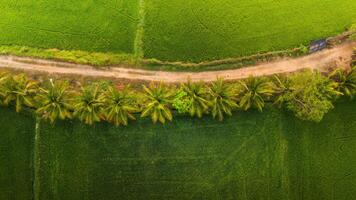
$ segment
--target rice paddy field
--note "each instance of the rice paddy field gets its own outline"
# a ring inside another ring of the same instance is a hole
[[[134,54],[166,61],[184,61],[197,62],[250,55],[260,52],[279,50],[296,47],[302,44],[306,45],[313,40],[335,35],[342,32],[353,23],[356,23],[356,2],[352,0],[335,0],[331,1],[319,0],[281,0],[277,1],[267,0],[196,0],[192,1],[172,0],[101,0],[97,1],[89,0],[0,0],[0,45],[14,45],[44,48],[56,48],[68,50],[76,50]]]
[[[271,199],[350,200],[356,195],[356,141],[355,137],[356,129],[356,102],[339,102],[334,111],[327,115],[324,121],[319,124],[301,122],[289,114],[271,108],[263,113],[252,112],[238,113],[222,123],[206,118],[202,120],[177,117],[174,122],[163,126],[153,125],[147,120],[140,120],[133,125],[126,128],[116,128],[107,124],[98,124],[94,127],[88,127],[75,122],[63,122],[54,126],[42,122],[37,130],[34,195],[34,199],[104,199]],[[1,108],[0,112],[1,134],[0,197],[11,199],[30,199],[33,177],[30,169],[33,134],[26,131],[34,128],[34,122],[31,118],[18,115]]]
[[[0,45],[18,45],[43,48],[57,48],[67,50],[76,50],[125,53],[133,53],[133,43],[135,36],[138,17],[138,0],[127,0],[129,1],[118,0],[98,1],[88,0],[0,0]]]

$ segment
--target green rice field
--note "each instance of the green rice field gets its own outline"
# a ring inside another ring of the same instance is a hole
[[[35,126],[35,121],[31,115],[24,114],[20,115],[8,109],[2,108],[0,110],[0,200],[28,200],[33,198],[33,187],[32,183],[33,177],[33,142]]]
[[[37,133],[35,187],[33,194],[36,199],[91,199],[95,200],[118,199],[273,199],[348,200],[356,196],[356,141],[355,137],[356,129],[356,102],[339,102],[334,110],[328,114],[321,124],[302,122],[290,115],[271,108],[263,113],[254,112],[238,113],[222,123],[206,118],[202,120],[177,117],[174,122],[164,126],[152,125],[150,121],[140,120],[133,125],[126,128],[116,128],[107,124],[98,124],[94,127],[88,127],[75,122],[63,122],[54,126],[42,122]],[[0,122],[8,124],[1,127],[1,138],[16,138],[2,140],[1,157],[6,167],[1,165],[0,196],[6,195],[8,191],[18,195],[10,199],[28,199],[31,192],[32,177],[29,169],[32,134],[25,131],[33,128],[33,120],[1,109]],[[27,174],[20,177],[15,175],[14,170]],[[10,115],[12,121],[7,120]]]
[[[313,40],[335,35],[342,32],[352,24],[356,22],[356,2],[352,0],[281,0],[277,1],[267,0],[196,0],[192,1],[172,0],[94,0],[0,0],[0,45],[12,45],[42,48],[55,48],[67,50],[79,50],[93,52],[129,53],[166,61],[185,61],[196,62],[243,56],[254,54],[261,52],[287,49],[309,44]]]
[[[89,0],[0,0],[0,45],[18,45],[43,48],[56,48],[68,50],[78,50],[108,52],[127,53],[132,53],[134,48],[134,42],[138,17],[138,0],[128,0],[130,1],[117,0],[97,1]]]

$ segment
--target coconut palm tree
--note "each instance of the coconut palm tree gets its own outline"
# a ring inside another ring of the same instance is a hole
[[[22,109],[23,105],[25,105],[29,107],[34,107],[34,100],[33,98],[37,91],[38,85],[37,81],[29,80],[24,74],[14,75],[16,76],[9,75],[7,76],[2,78],[0,86],[0,95],[2,99],[2,103],[6,106],[12,103],[14,103],[16,108],[16,112],[20,112]]]
[[[230,84],[225,83],[220,77],[217,81],[213,82],[209,88],[208,87],[209,99],[209,103],[211,108],[211,112],[214,119],[218,119],[219,121],[223,121],[224,117],[225,114],[231,116],[233,110],[238,108],[236,101],[237,92],[235,88]]]
[[[261,113],[265,105],[265,100],[269,98],[273,95],[274,91],[274,85],[268,79],[264,78],[252,78],[252,77],[244,81],[240,81],[239,94],[239,100],[240,98],[239,104],[240,108],[244,109],[245,111],[251,108],[251,107],[256,108],[257,108]]]
[[[75,100],[74,107],[74,111],[73,115],[86,124],[92,125],[96,122],[100,122],[102,117],[103,116],[101,116],[104,103],[103,95],[100,91],[101,87],[97,84],[93,84],[82,88],[81,92],[77,97]]]
[[[143,94],[143,110],[141,116],[142,117],[152,116],[151,117],[153,123],[157,123],[157,121],[161,122],[163,125],[166,121],[167,120],[172,121],[173,118],[171,110],[171,102],[173,101],[174,95],[174,90],[171,88],[167,88],[162,82],[158,84],[154,84],[152,83],[148,86],[150,87],[143,86],[144,93]]]
[[[58,118],[64,120],[72,117],[72,112],[73,108],[71,98],[71,93],[68,91],[69,85],[67,81],[54,81],[51,79],[48,84],[44,87],[40,87],[39,94],[35,98],[38,103],[38,107],[36,113],[46,120],[48,120],[53,124]]]
[[[121,92],[112,86],[109,86],[107,90],[104,94],[104,97],[105,109],[102,110],[102,112],[105,117],[105,119],[113,123],[117,126],[123,125],[127,127],[129,119],[134,120],[135,120],[133,113],[138,111],[138,110],[135,97],[128,87],[124,88]]]
[[[189,113],[192,117],[196,116],[200,118],[201,118],[203,114],[208,112],[209,106],[208,96],[208,92],[203,82],[195,83],[193,83],[189,78],[188,82],[181,85],[181,90],[186,93],[185,97],[186,99],[189,103],[188,111]]]
[[[286,99],[284,94],[290,92],[290,81],[287,76],[277,75],[275,75],[273,79],[274,91],[274,104],[281,108],[284,103],[285,103]]]
[[[343,68],[339,68],[333,71],[328,77],[336,83],[336,90],[349,97],[352,99],[353,99],[356,92],[356,67],[353,67],[351,71],[349,72]]]

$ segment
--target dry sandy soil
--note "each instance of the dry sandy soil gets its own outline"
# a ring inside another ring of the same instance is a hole
[[[86,77],[90,78],[121,79],[126,79],[132,81],[163,81],[169,83],[174,83],[185,82],[189,77],[194,81],[198,81],[202,80],[206,82],[216,80],[217,76],[229,80],[234,80],[243,79],[252,76],[261,76],[277,74],[290,73],[309,68],[314,69],[324,70],[331,67],[340,66],[346,66],[350,64],[352,54],[353,50],[356,46],[355,42],[349,42],[313,54],[297,58],[281,59],[276,61],[238,69],[217,71],[201,72],[175,72],[153,71],[138,69],[133,69],[117,67],[113,67],[106,69],[98,69],[91,66],[66,63],[39,59],[18,57],[14,56],[0,56],[0,68],[6,69],[19,70],[32,73],[46,73],[56,75],[65,75]]]

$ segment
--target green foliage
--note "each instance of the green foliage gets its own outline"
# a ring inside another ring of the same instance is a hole
[[[193,117],[195,116],[200,118],[204,115],[202,114],[208,113],[209,108],[208,91],[204,83],[202,82],[194,83],[190,80],[188,80],[188,82],[181,85],[181,90],[186,94],[184,97],[184,102],[185,100],[187,106],[186,111],[188,113]]]
[[[28,79],[24,74],[19,74],[21,75],[14,75],[16,76],[9,75],[2,78],[0,82],[0,96],[4,105],[7,106],[12,103],[15,104],[16,112],[20,112],[22,110],[23,106],[24,105],[30,107],[34,107],[35,105],[34,100],[33,98],[36,93],[38,90],[38,83],[34,81]]]
[[[237,92],[235,88],[230,84],[228,84],[221,79],[218,79],[218,80],[212,83],[208,90],[209,96],[209,104],[211,108],[211,112],[214,119],[216,118],[220,121],[224,121],[224,115],[228,115],[231,116],[233,110],[238,108],[236,101]]]
[[[183,114],[188,112],[191,106],[191,101],[189,100],[186,92],[182,90],[178,90],[173,101],[172,105],[174,109],[178,111],[178,113]]]
[[[75,100],[74,107],[74,113],[73,113],[78,119],[86,124],[92,125],[93,123],[102,121],[101,120],[101,116],[104,103],[103,95],[101,93],[99,84],[94,84],[87,86],[83,87],[81,91]]]
[[[336,90],[340,92],[344,95],[349,97],[352,99],[353,99],[355,94],[356,94],[356,67],[351,68],[351,72],[347,72],[344,68],[338,68],[335,70],[330,74],[329,73],[329,78],[334,81],[337,85],[336,86]]]
[[[137,104],[136,96],[133,94],[132,90],[128,87],[121,91],[118,90],[112,86],[109,86],[107,90],[104,94],[104,103],[105,107],[102,111],[102,112],[105,117],[105,119],[111,122],[117,126],[123,125],[127,127],[129,119],[130,120],[135,120],[135,118],[133,114],[134,113],[138,111]]]
[[[273,95],[274,91],[274,85],[266,78],[250,78],[244,81],[240,81],[239,94],[239,107],[246,111],[251,108],[257,108],[261,113],[265,105],[265,100],[267,100]]]
[[[188,114],[192,117],[200,118],[205,114],[211,113],[214,119],[223,120],[225,115],[232,115],[233,111],[238,109],[247,110],[254,107],[261,112],[267,103],[272,101],[281,108],[283,106],[294,112],[296,116],[304,120],[319,122],[328,111],[333,108],[333,103],[339,96],[344,95],[352,97],[355,95],[355,67],[350,71],[338,69],[326,77],[320,73],[308,71],[287,76],[275,76],[273,82],[268,78],[251,78],[241,81],[237,84],[225,82],[222,78],[210,84],[199,82],[195,83],[190,80],[182,85],[177,89],[173,86],[151,83],[149,87],[143,86],[143,91],[135,90],[129,87],[120,90],[116,88],[108,81],[95,82],[83,87],[78,92],[76,88],[70,87],[68,82],[59,80],[55,81],[51,80],[44,83],[34,81],[29,79],[23,74],[18,75],[0,74],[0,103],[5,106],[14,104],[18,113],[25,106],[35,109],[38,116],[53,123],[59,119],[63,120],[75,118],[90,125],[103,120],[119,126],[128,124],[130,120],[135,120],[135,114],[140,113],[142,117],[150,117],[154,123],[160,122],[165,123],[173,119],[172,108],[181,114]]]
[[[306,72],[291,75],[287,80],[284,87],[287,87],[286,92],[279,96],[277,102],[285,104],[288,109],[295,113],[298,118],[309,121],[320,122],[328,111],[334,108],[333,104],[333,100],[342,94],[336,90],[337,84],[326,77],[320,74],[319,72],[305,71]]]
[[[141,114],[141,117],[145,117],[150,116],[153,122],[153,123],[157,123],[157,121],[161,122],[163,125],[166,121],[167,120],[172,121],[173,118],[171,110],[171,104],[174,98],[174,89],[166,87],[162,82],[158,84],[151,83],[149,87],[143,86],[143,91],[144,89],[142,104],[143,102],[142,108],[143,110]]]
[[[69,83],[66,81],[54,81],[51,79],[48,84],[44,87],[40,88],[39,92],[35,98],[38,103],[37,112],[43,119],[48,120],[53,123],[58,119],[64,120],[72,118],[72,109],[73,111],[71,92],[67,89],[69,89]]]
[[[133,64],[136,62],[133,56],[129,54],[102,53],[96,52],[90,52],[75,50],[69,50],[47,49],[43,49],[30,47],[16,46],[0,46],[0,54],[5,55],[9,55],[7,54],[19,56],[32,57],[46,59],[52,59],[69,62],[81,64],[88,64],[96,66],[102,66],[122,64]]]

